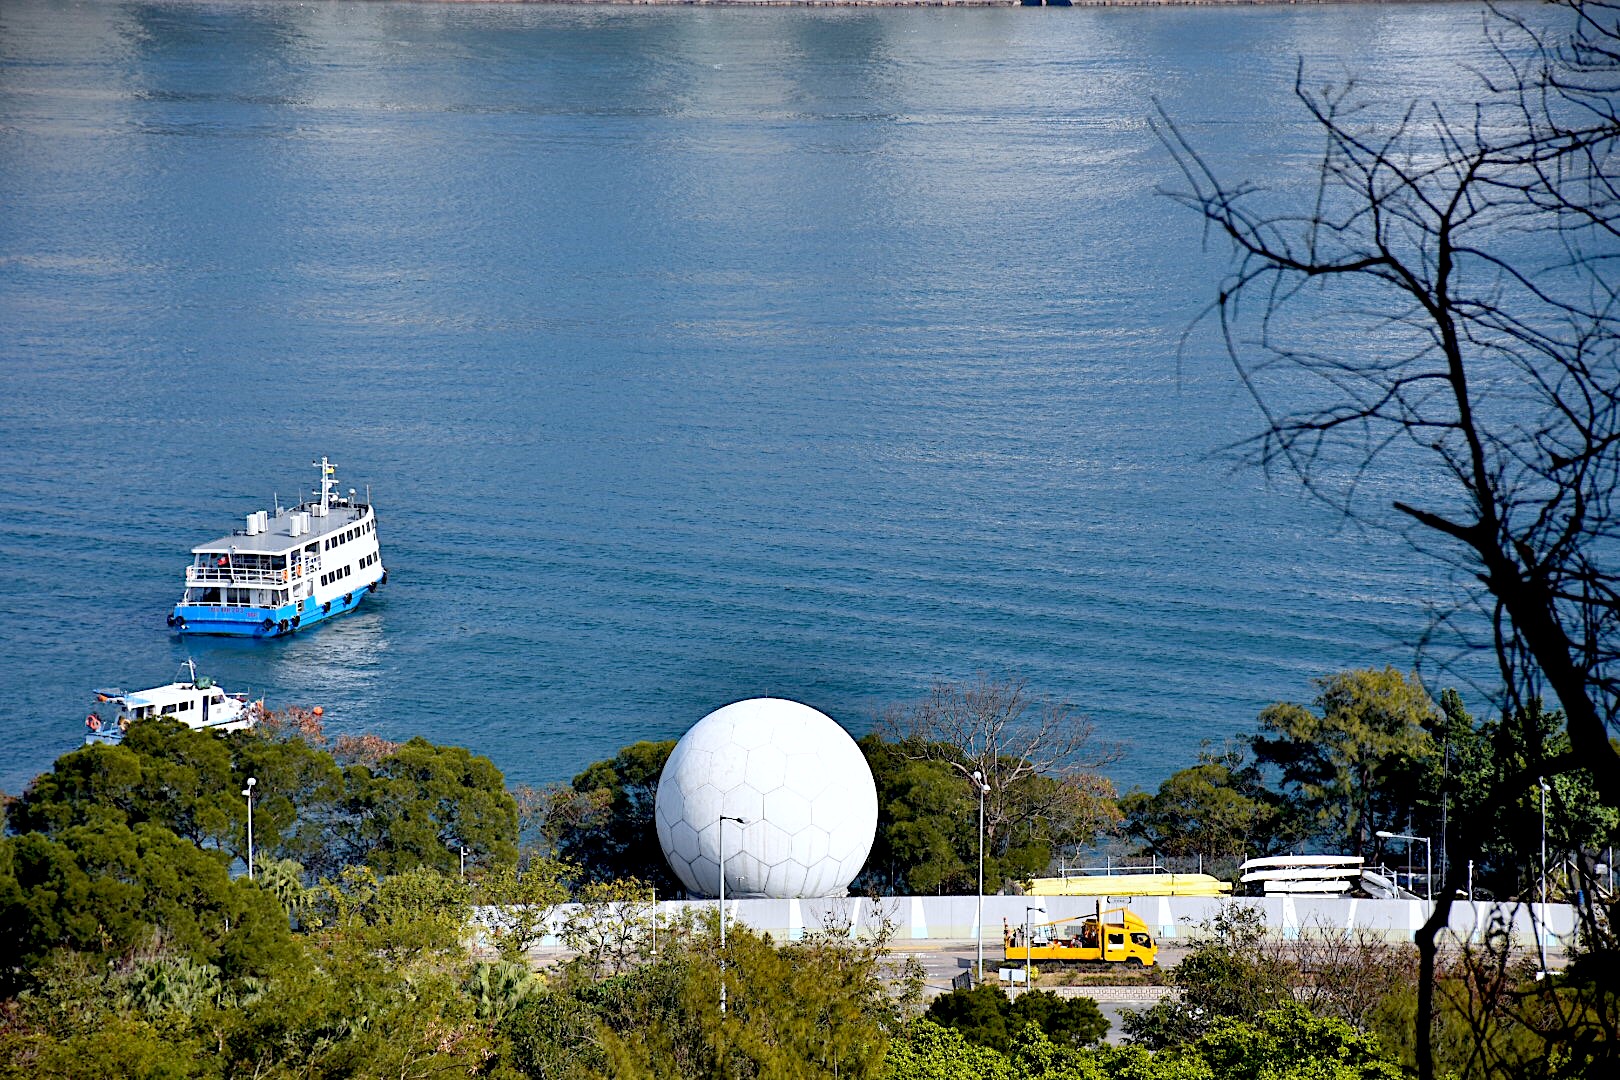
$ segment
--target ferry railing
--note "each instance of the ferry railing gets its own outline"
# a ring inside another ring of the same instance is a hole
[[[277,585],[300,581],[320,570],[320,557],[311,555],[289,568],[279,569],[209,565],[186,567],[186,585]]]

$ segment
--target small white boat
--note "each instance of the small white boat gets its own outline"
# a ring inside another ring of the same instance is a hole
[[[197,676],[194,662],[188,660],[181,667],[187,678],[145,690],[131,692],[115,689],[98,690],[85,720],[86,729],[85,744],[119,744],[133,721],[168,715],[195,730],[229,732],[251,728],[263,714],[263,700],[250,700],[246,694],[226,692],[209,678]]]

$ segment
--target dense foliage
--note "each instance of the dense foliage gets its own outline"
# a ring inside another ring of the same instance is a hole
[[[784,943],[734,924],[722,956],[714,914],[662,921],[651,883],[518,850],[515,806],[490,763],[453,748],[363,740],[329,747],[309,728],[220,737],[160,722],[134,725],[124,746],[73,751],[14,805],[0,849],[0,936],[9,944],[0,992],[0,1077],[420,1077],[456,1073],[505,1080],[521,1077],[1031,1077],[1138,1080],[1265,1076],[1279,1080],[1382,1080],[1413,1058],[1411,968],[1405,953],[1379,943],[1303,938],[1282,954],[1247,908],[1226,907],[1171,976],[1180,996],[1127,1022],[1131,1046],[1096,1046],[1107,1025],[1091,1000],[1032,990],[1011,1000],[992,987],[942,994],[920,1018],[917,971],[887,955],[884,938],[833,932]],[[1524,1058],[1584,1004],[1575,987],[1610,976],[1600,964],[1581,965],[1557,985],[1537,983],[1525,967],[1495,967],[1464,957],[1447,977],[1442,1059],[1459,1078],[1486,1077],[1465,1036],[1483,1026],[1496,1059]],[[618,782],[628,805],[655,791],[660,747],[649,743],[622,754],[582,786],[606,807]],[[871,741],[867,753],[890,755],[877,771],[937,779],[962,810],[963,784],[938,761]],[[259,778],[254,879],[242,874],[238,791],[249,773]],[[1464,738],[1474,725],[1449,701],[1447,739],[1463,776],[1486,760]],[[555,933],[569,950],[546,971],[536,971],[534,948]],[[1579,1076],[1597,1053],[1561,1056],[1555,1076]],[[478,843],[468,880],[460,879],[456,847]],[[1493,748],[1517,747],[1516,736],[1482,724]]]
[[[1101,1040],[1110,1026],[1092,999],[1085,997],[1061,997],[1049,991],[1032,989],[1010,998],[999,986],[985,985],[980,987],[957,989],[937,996],[924,1014],[926,1019],[959,1032],[970,1042],[1004,1052],[1010,1049],[1013,1038],[1033,1023],[1055,1046],[1072,1047],[1091,1045]]]
[[[1543,793],[1536,777],[1571,750],[1562,716],[1535,701],[1504,716],[1476,721],[1451,689],[1432,702],[1412,676],[1386,668],[1343,672],[1320,680],[1314,708],[1284,702],[1267,707],[1248,746],[1203,753],[1196,764],[1170,775],[1153,795],[1135,790],[1120,799],[1124,835],[1159,857],[1200,856],[1212,861],[1303,849],[1362,854],[1371,861],[1423,867],[1425,854],[1431,856],[1437,893],[1452,845],[1472,853],[1471,877],[1478,896],[1511,897],[1539,888]],[[1546,791],[1548,842],[1553,851],[1584,852],[1583,875],[1620,839],[1620,811],[1606,804],[1593,784],[1574,773],[1551,776]],[[1553,895],[1571,895],[1582,886],[1582,875],[1555,863],[1548,877]],[[1434,851],[1381,837],[1379,831],[1429,837]]]

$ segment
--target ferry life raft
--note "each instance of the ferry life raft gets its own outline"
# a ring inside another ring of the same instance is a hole
[[[234,732],[252,727],[263,716],[263,700],[250,700],[247,694],[226,692],[209,678],[197,676],[194,662],[189,660],[181,666],[186,676],[168,684],[132,692],[115,689],[97,690],[85,720],[84,745],[118,745],[132,722],[167,715],[199,731]]]
[[[273,517],[263,509],[246,516],[244,528],[192,549],[193,561],[185,570],[185,591],[166,621],[176,633],[268,638],[294,633],[356,608],[364,597],[388,581],[378,542],[376,513],[368,501],[356,501],[353,488],[346,498],[336,491],[335,467],[323,456],[314,466],[320,470],[320,485],[311,498],[290,510],[277,506]]]

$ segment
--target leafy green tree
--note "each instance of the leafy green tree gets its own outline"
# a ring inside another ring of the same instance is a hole
[[[353,846],[345,839],[355,830],[356,820],[347,805],[344,773],[330,753],[297,737],[270,738],[251,730],[230,736],[228,741],[233,754],[234,779],[231,790],[233,813],[242,801],[236,796],[249,776],[256,778],[254,816],[256,850],[278,858],[295,860],[315,878],[336,875],[344,866],[340,856]]]
[[[29,983],[31,971],[57,950],[74,950],[114,961],[158,938],[171,953],[218,967],[226,980],[266,973],[295,953],[285,913],[273,897],[242,879],[230,880],[221,856],[201,850],[159,826],[144,822],[132,829],[121,824],[71,826],[54,837],[33,833],[0,841],[0,937],[11,944],[5,979],[13,987]]]
[[[596,978],[627,971],[644,961],[655,948],[658,920],[655,894],[648,884],[635,878],[620,881],[587,883],[577,891],[578,904],[571,911],[562,928],[561,935],[565,944],[576,953],[575,963],[591,971]]]
[[[1170,982],[1181,990],[1178,998],[1164,998],[1147,1010],[1126,1015],[1121,1023],[1131,1042],[1153,1050],[1188,1043],[1204,1034],[1219,1019],[1245,1020],[1292,1001],[1291,969],[1267,944],[1264,917],[1257,909],[1237,904],[1224,904],[1204,927],[1205,937],[1170,973]]]
[[[383,878],[365,867],[350,867],[336,880],[323,882],[311,891],[306,922],[329,940],[387,957],[399,965],[424,955],[446,955],[460,951],[468,931],[471,914],[470,891],[464,883],[438,871],[421,866]]]
[[[573,992],[546,990],[540,993],[524,996],[503,1019],[498,1028],[501,1062],[523,1076],[560,1080],[602,1076],[607,1073],[607,1061],[601,1045],[599,1016],[581,996]]]
[[[955,989],[934,998],[923,1016],[938,1025],[955,1030],[970,1042],[1004,1052],[1009,1044],[1007,1021],[1008,999],[999,987],[984,985],[978,987]]]
[[[1257,762],[1277,769],[1283,792],[1302,832],[1355,854],[1371,854],[1376,829],[1402,826],[1417,806],[1420,780],[1435,749],[1429,732],[1436,719],[1436,707],[1416,679],[1388,667],[1343,672],[1317,680],[1316,711],[1291,703],[1274,704],[1260,713],[1260,729],[1251,741]]]
[[[981,986],[973,988],[956,989],[935,997],[924,1014],[928,1020],[960,1032],[970,1042],[1004,1052],[1009,1051],[1016,1035],[1032,1023],[1055,1045],[1075,1047],[1096,1043],[1106,1034],[1109,1024],[1092,999],[1084,997],[1062,998],[1050,991],[1030,990],[1011,998],[998,986]]]
[[[1545,710],[1538,699],[1525,706],[1476,726],[1458,725],[1450,735],[1446,787],[1451,830],[1462,850],[1475,852],[1475,885],[1498,897],[1538,894],[1540,870],[1535,853],[1540,849],[1543,792],[1538,781],[1546,773],[1547,843],[1550,851],[1578,854],[1588,870],[1620,836],[1620,809],[1604,802],[1590,774],[1582,771],[1558,772],[1550,764],[1572,753],[1563,714]],[[1553,861],[1550,888],[1562,894],[1581,887],[1579,882],[1571,882],[1560,858]],[[1453,707],[1467,720],[1459,701]]]
[[[552,820],[556,825],[555,842],[559,856],[579,868],[584,881],[605,882],[633,877],[647,883],[661,895],[674,897],[683,888],[667,867],[656,832],[655,807],[657,789],[663,769],[676,743],[672,741],[641,741],[622,748],[612,759],[595,762],[573,778],[568,791],[557,793]]]
[[[238,819],[246,810],[237,806],[240,781],[232,775],[231,754],[225,740],[213,734],[196,732],[171,718],[156,718],[132,723],[121,745],[89,745],[61,757],[51,772],[41,775],[29,786],[12,823],[14,830],[55,833],[75,825],[115,821],[131,826],[146,822],[157,823],[186,841],[234,852],[244,841]]]
[[[575,868],[558,860],[530,858],[522,870],[511,864],[498,864],[479,873],[474,881],[477,903],[496,909],[487,926],[487,931],[501,959],[514,962],[524,961],[531,949],[550,933],[553,920],[560,908],[570,897],[569,882],[575,874]]]
[[[925,744],[917,741],[893,742],[874,732],[858,741],[872,771],[880,804],[877,831],[867,867],[855,885],[892,894],[974,891],[978,886],[978,796],[972,784],[953,763],[964,756],[954,744]],[[1046,869],[1058,848],[1089,842],[1114,813],[1111,788],[1088,786],[1089,781],[1076,776],[1058,777],[1017,769],[1010,762],[1000,791],[1001,825],[995,825],[990,801],[997,797],[994,787],[986,802],[985,891],[998,892],[1009,881],[1026,880]]]
[[[891,895],[924,894],[976,888],[976,801],[970,789],[948,765],[936,760],[918,760],[901,754],[896,747],[873,733],[858,741],[871,769],[878,796],[879,815],[873,846],[866,865],[855,885]],[[995,892],[1002,878],[993,856],[986,860],[986,888]]]
[[[1219,753],[1203,749],[1196,765],[1177,771],[1163,781],[1155,794],[1133,791],[1121,798],[1122,831],[1150,852],[1163,857],[1203,856],[1211,860],[1270,852],[1277,841],[1282,818],[1276,797],[1264,788],[1258,770],[1240,749],[1230,748]]]
[[[959,1030],[944,1026],[925,1017],[906,1026],[900,1037],[890,1043],[881,1076],[885,1080],[1015,1080],[1026,1075],[1015,1071],[1011,1062],[1001,1053],[967,1039]]]
[[[499,864],[517,861],[517,812],[515,800],[505,789],[503,776],[488,758],[473,755],[465,748],[438,746],[416,737],[371,767],[358,764],[347,769],[348,805],[356,823],[346,861],[352,864],[363,863],[384,875],[421,866],[452,873],[459,868],[459,848],[465,846],[481,859]]]
[[[1101,829],[1112,825],[1117,811],[1114,788],[1102,770],[1119,758],[1119,748],[1098,740],[1093,724],[1063,704],[1031,696],[1021,682],[983,678],[968,684],[939,683],[921,701],[887,710],[879,719],[876,730],[902,758],[939,763],[957,773],[973,800],[975,819],[970,834],[976,851],[979,793],[971,774],[978,773],[984,788],[984,829],[987,857],[997,862],[997,880],[1024,878],[1045,867],[1057,849],[1091,845]]]
[[[680,926],[662,943],[657,960],[595,985],[587,995],[603,1020],[602,1041],[610,1075],[626,1078],[664,1076],[859,1077],[873,1076],[883,1062],[888,1030],[899,1022],[896,1007],[879,976],[877,961],[882,944],[824,937],[779,946],[743,925],[728,933],[726,963],[729,1009],[722,1015],[718,1009],[720,974],[716,919]]]
[[[1011,1000],[1007,1013],[1009,1029],[1016,1033],[1032,1023],[1041,1030],[1054,1045],[1065,1047],[1078,1047],[1092,1045],[1101,1041],[1106,1034],[1110,1025],[1092,998],[1080,996],[1063,998],[1052,992],[1035,989],[1026,991]]]
[[[529,997],[538,995],[544,991],[544,980],[526,965],[503,960],[492,963],[483,961],[474,965],[464,984],[464,989],[473,1000],[477,1019],[498,1022],[510,1014]]]
[[[1287,1002],[1246,1021],[1227,1017],[1216,1019],[1199,1039],[1167,1055],[1172,1059],[1192,1059],[1206,1065],[1213,1080],[1249,1080],[1260,1077],[1277,1080],[1400,1080],[1405,1075],[1374,1037],[1357,1032],[1345,1021],[1316,1017],[1297,1003]]]

